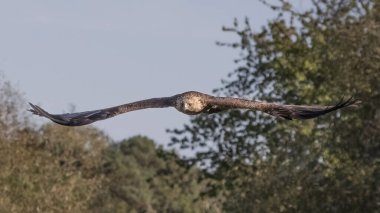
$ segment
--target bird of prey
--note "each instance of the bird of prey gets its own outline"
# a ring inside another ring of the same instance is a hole
[[[249,100],[239,98],[227,97],[217,97],[194,91],[190,91],[169,97],[155,98],[143,100],[103,109],[75,113],[57,114],[50,114],[40,107],[29,103],[32,108],[28,110],[37,115],[45,117],[56,123],[67,126],[77,126],[86,125],[101,120],[107,119],[123,113],[149,108],[156,108],[173,107],[183,113],[190,115],[194,115],[202,113],[215,113],[230,109],[238,109],[257,110],[277,117],[281,117],[289,120],[296,119],[311,119],[339,109],[357,104],[359,101],[352,98],[342,101],[332,106],[316,106],[294,105],[288,105]]]

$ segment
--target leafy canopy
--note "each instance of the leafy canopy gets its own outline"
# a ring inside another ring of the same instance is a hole
[[[362,100],[361,106],[355,110],[347,109],[310,121],[290,121],[275,119],[259,112],[233,110],[226,113],[211,115],[203,115],[192,118],[189,124],[180,129],[172,130],[173,136],[172,145],[186,149],[197,150],[196,156],[186,159],[191,164],[200,164],[211,177],[220,181],[210,189],[210,194],[221,194],[226,198],[225,209],[233,212],[262,211],[340,212],[345,211],[359,211],[363,209],[378,209],[380,188],[379,180],[380,128],[380,0],[336,0],[332,1],[312,1],[312,7],[305,11],[297,11],[290,2],[280,1],[275,5],[265,2],[278,16],[257,32],[253,31],[249,19],[240,22],[236,19],[232,27],[224,27],[223,30],[237,35],[239,41],[232,43],[221,42],[217,44],[241,50],[236,62],[237,68],[222,81],[223,86],[214,91],[217,95],[235,96],[261,100],[298,104],[332,104],[344,96],[352,95]]]

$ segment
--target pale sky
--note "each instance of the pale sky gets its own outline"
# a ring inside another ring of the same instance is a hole
[[[236,67],[232,60],[238,57],[238,50],[216,46],[215,41],[236,41],[237,37],[230,33],[221,32],[222,26],[231,26],[235,17],[241,20],[249,16],[253,28],[257,30],[276,14],[256,0],[206,0],[200,1],[166,0],[155,1],[139,0],[67,0],[63,1],[23,0],[8,1],[0,0],[0,70],[4,72],[7,79],[14,83],[25,95],[26,101],[37,104],[52,113],[61,113],[70,111],[70,105],[75,105],[75,111],[84,111],[108,107],[147,98],[169,96],[189,90],[211,93],[212,89],[222,86],[220,80]],[[150,109],[129,113],[93,124],[103,130],[114,139],[118,140],[140,134],[148,136],[160,144],[167,144],[170,138],[165,129],[179,127],[189,121],[189,117],[178,112],[174,109]],[[48,122],[44,118],[32,117],[37,122]],[[302,7],[302,1],[298,1],[298,6]]]

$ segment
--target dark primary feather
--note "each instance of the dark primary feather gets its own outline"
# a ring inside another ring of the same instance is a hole
[[[269,104],[267,108],[263,111],[274,116],[281,117],[291,120],[294,119],[309,119],[317,117],[328,113],[336,110],[342,108],[354,105],[358,103],[358,100],[356,100],[351,97],[345,101],[341,100],[340,102],[333,106],[314,106],[292,105]]]

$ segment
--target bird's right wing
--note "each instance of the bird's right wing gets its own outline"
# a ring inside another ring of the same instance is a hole
[[[159,108],[172,106],[173,101],[172,97],[166,97],[162,98],[153,98],[135,102],[113,107],[103,109],[81,112],[74,113],[56,114],[51,114],[46,111],[40,107],[36,105],[29,103],[32,109],[28,110],[34,114],[45,117],[56,123],[67,126],[80,126],[85,125],[101,120],[107,119],[123,113],[142,109],[151,108]]]
[[[40,107],[31,103],[29,103],[32,108],[33,109],[29,109],[29,111],[36,115],[42,116],[47,118],[56,123],[67,126],[79,126],[86,125],[92,123],[96,121],[102,120],[113,117],[113,116],[117,115],[117,108],[112,108],[96,110],[83,112],[74,113],[56,114],[50,114]]]

